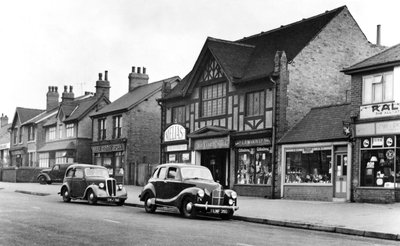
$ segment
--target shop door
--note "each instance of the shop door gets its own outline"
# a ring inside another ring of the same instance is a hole
[[[218,182],[225,187],[229,185],[226,180],[226,153],[228,153],[224,150],[213,150],[211,151],[202,151],[201,156],[201,165],[206,167],[209,168],[214,178],[214,180]]]
[[[347,182],[347,154],[343,153],[341,154],[336,154],[335,157],[335,175],[334,179],[335,191],[335,197],[338,198],[346,198]]]

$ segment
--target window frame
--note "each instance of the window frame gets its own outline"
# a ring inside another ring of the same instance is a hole
[[[66,131],[66,138],[71,138],[75,137],[75,125],[74,123],[70,123],[65,125]]]
[[[102,119],[98,119],[98,140],[105,140],[106,138],[106,118],[100,118]]]
[[[180,124],[184,124],[186,121],[186,106],[182,105],[183,106],[176,106],[171,108],[171,122],[175,124],[176,123]],[[177,111],[179,116],[180,115],[183,117],[174,117],[178,114],[176,113]],[[175,118],[181,118],[181,120],[179,119],[175,121]]]
[[[113,139],[121,138],[122,134],[122,115],[118,115],[113,117]]]
[[[378,73],[362,76],[362,105],[390,102],[394,100],[393,87],[394,89],[394,75],[393,71],[384,72]],[[376,85],[380,85],[380,98],[376,98],[378,92],[376,91],[379,87]],[[367,92],[370,94],[367,96]]]
[[[49,141],[56,140],[57,131],[57,127],[56,126],[52,126],[48,128],[48,139]]]
[[[29,125],[28,128],[28,141],[35,141],[36,136],[35,131],[35,126],[33,125]]]
[[[262,116],[264,115],[265,107],[265,96],[266,98],[265,91],[263,90],[257,90],[259,91],[255,91],[247,92],[245,96],[245,104],[246,102],[245,108],[246,106],[245,112],[245,116],[248,117],[253,117]],[[255,113],[255,106],[256,94],[258,97],[258,113]],[[251,106],[250,104],[250,99],[252,102]]]
[[[213,83],[211,84],[205,85],[200,88],[201,108],[201,117],[203,118],[212,117],[216,117],[225,115],[227,111],[227,84],[224,80],[224,82]],[[220,96],[219,92],[219,85],[222,91]],[[220,99],[221,107],[218,106]],[[216,88],[216,93],[215,91]]]

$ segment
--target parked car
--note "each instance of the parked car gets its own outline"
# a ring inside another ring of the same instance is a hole
[[[100,166],[85,164],[74,164],[67,168],[61,189],[59,193],[62,197],[64,202],[69,202],[73,199],[80,199],[87,200],[89,204],[96,204],[98,201],[111,202],[115,203],[120,206],[124,204],[127,197],[127,192],[122,184],[118,184],[114,178],[110,178],[109,173],[107,168]]]
[[[63,180],[66,169],[73,164],[55,164],[52,168],[48,168],[41,170],[37,177],[37,181],[41,184],[50,184],[54,182],[62,182]]]
[[[215,182],[209,169],[203,166],[186,164],[162,164],[157,167],[148,182],[144,187],[140,195],[140,200],[144,202],[145,211],[149,213],[154,213],[157,207],[168,206],[177,207],[183,216],[189,218],[193,218],[199,213],[211,213],[219,215],[223,219],[231,219],[235,211],[239,208],[237,205],[237,193],[230,189],[224,189],[221,184]]]

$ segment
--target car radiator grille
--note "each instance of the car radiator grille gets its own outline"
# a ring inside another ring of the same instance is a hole
[[[219,189],[212,191],[212,205],[219,205],[223,204],[224,196],[224,191],[220,189]]]
[[[116,183],[115,179],[107,179],[106,182],[106,189],[109,196],[115,196],[116,194]]]

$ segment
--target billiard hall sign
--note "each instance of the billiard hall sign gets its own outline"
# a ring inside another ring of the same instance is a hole
[[[394,103],[388,103],[374,104],[360,107],[360,119],[375,118],[380,117],[399,116],[400,114],[400,103],[392,102]]]

